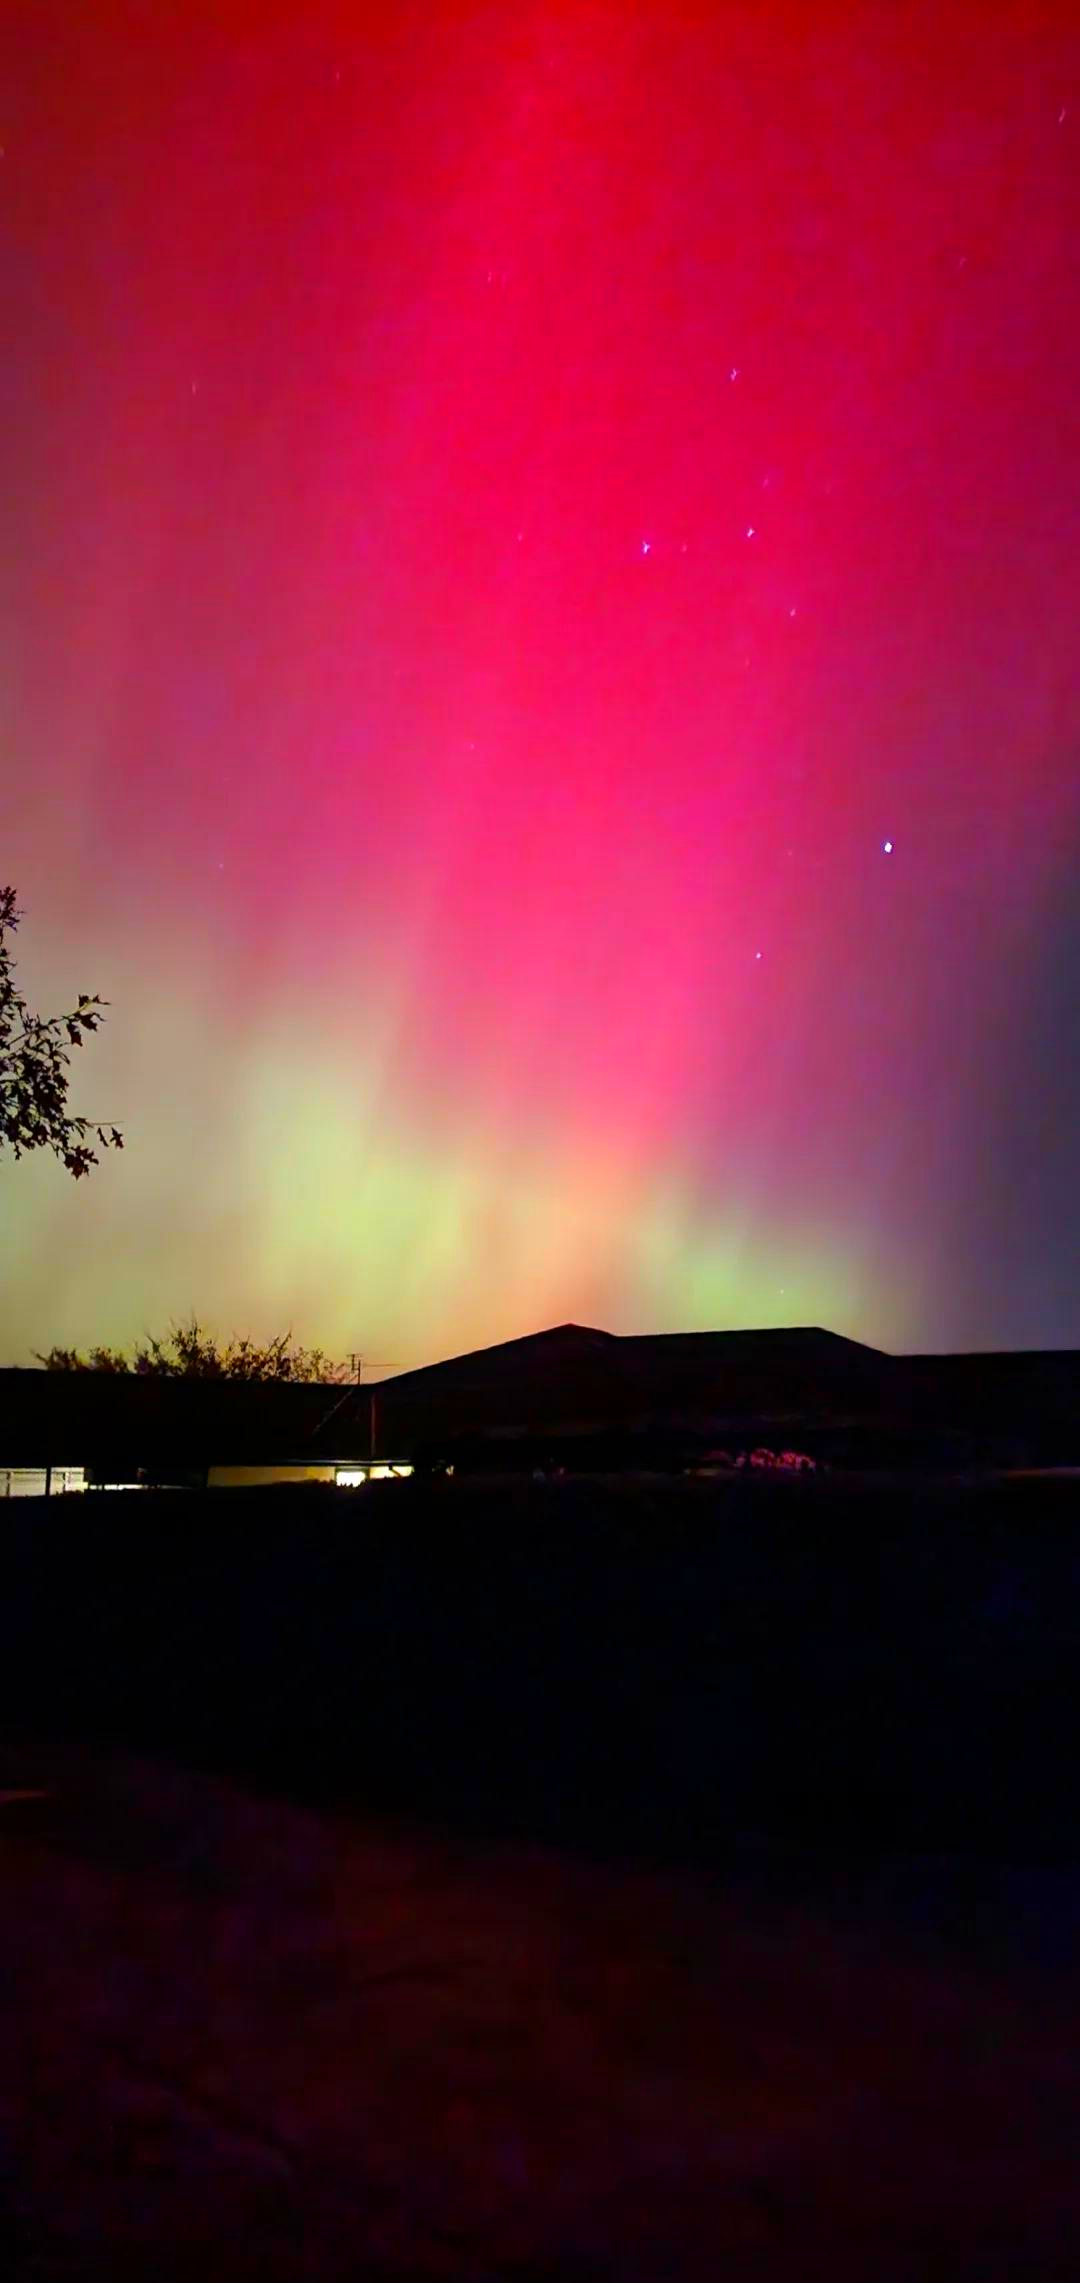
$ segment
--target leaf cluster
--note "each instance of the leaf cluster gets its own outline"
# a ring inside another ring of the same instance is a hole
[[[123,1138],[117,1126],[70,1114],[67,1105],[71,1051],[81,1049],[84,1039],[99,1029],[107,1003],[96,994],[80,993],[74,1010],[48,1019],[31,1013],[15,981],[12,940],[22,917],[13,887],[0,888],[0,1150],[7,1146],[17,1158],[37,1148],[50,1148],[76,1180],[99,1162],[98,1149],[123,1149]]]

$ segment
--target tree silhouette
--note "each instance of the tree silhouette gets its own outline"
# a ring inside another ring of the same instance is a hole
[[[301,1383],[336,1383],[345,1379],[345,1366],[332,1362],[321,1349],[294,1346],[288,1333],[262,1344],[244,1336],[221,1343],[193,1317],[189,1322],[171,1327],[163,1337],[146,1337],[130,1351],[98,1346],[87,1352],[56,1347],[36,1358],[48,1370],[123,1373],[162,1377],[220,1378]]]
[[[98,1030],[107,1003],[96,995],[80,994],[74,1011],[47,1019],[31,1013],[15,982],[12,938],[22,918],[13,886],[0,888],[0,1149],[9,1148],[17,1158],[36,1148],[50,1148],[76,1180],[99,1162],[94,1144],[103,1149],[124,1147],[118,1127],[69,1114],[67,1107],[70,1049],[81,1048],[85,1036]]]

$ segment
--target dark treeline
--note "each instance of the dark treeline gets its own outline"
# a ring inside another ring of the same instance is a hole
[[[803,1847],[969,1849],[1061,1858],[1074,1852],[1072,1753],[1080,1694],[1077,1485],[1067,1482],[912,1483],[815,1478],[702,1484],[390,1483],[351,1493],[322,1490],[94,1495],[7,1505],[0,1647],[0,1692],[7,1727],[120,1743],[254,1776],[284,1791],[501,1834],[710,1860],[755,1834]]]

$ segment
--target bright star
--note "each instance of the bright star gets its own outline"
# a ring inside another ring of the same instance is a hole
[[[651,550],[651,541],[646,539],[641,542],[641,552],[643,556],[648,555]]]
[[[886,839],[883,843],[883,851],[887,856],[893,852],[894,844],[891,839]]]
[[[753,538],[756,534],[755,527],[751,525],[747,528],[745,536],[748,540]]]

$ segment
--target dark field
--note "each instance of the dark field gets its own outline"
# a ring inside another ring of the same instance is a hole
[[[927,1485],[818,1479],[706,1485],[385,1485],[360,1491],[73,1499],[8,1507],[2,1650],[8,1784],[44,1792],[0,1808],[0,2265],[23,2283],[157,2283],[456,2278],[462,2283],[787,2283],[998,2283],[1079,2273],[1080,1889],[1075,1820],[1077,1487],[1065,1481]]]
[[[0,1679],[7,1721],[177,1755],[209,1768],[238,1770],[300,1796],[582,1846],[713,1860],[750,1835],[818,1849],[924,1847],[1070,1857],[1076,1837],[1071,1768],[1080,1680],[1080,1481],[1057,1478],[964,1482],[825,1477],[724,1483],[384,1484],[351,1493],[322,1490],[92,1496],[6,1508]]]

